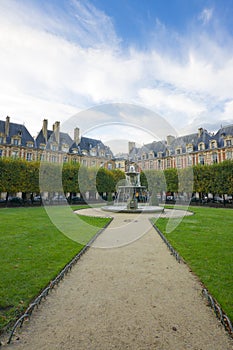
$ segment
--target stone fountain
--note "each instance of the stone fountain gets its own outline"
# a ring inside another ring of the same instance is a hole
[[[143,212],[147,213],[151,212],[152,213],[159,213],[164,211],[163,207],[149,205],[149,198],[148,193],[145,186],[141,186],[140,181],[140,172],[136,171],[134,166],[132,164],[126,174],[126,176],[124,185],[119,185],[117,188],[117,193],[116,198],[113,205],[108,205],[100,208],[105,211],[131,213],[139,213]]]

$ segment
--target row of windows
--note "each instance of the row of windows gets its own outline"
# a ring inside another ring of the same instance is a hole
[[[142,169],[148,168],[151,169],[156,169],[154,168],[160,169],[171,168],[172,166],[171,158],[166,158],[168,159],[157,159],[156,164],[153,160],[149,160],[148,164],[145,160],[143,161],[142,162]],[[174,160],[174,166],[177,168],[181,168],[184,166],[190,166],[195,165],[196,158],[194,158],[190,155],[189,154],[186,158],[180,157],[182,156],[177,156]],[[198,164],[202,164],[200,165],[209,164],[210,161],[212,163],[210,164],[218,163],[219,161],[218,155],[216,152],[211,154],[211,158],[209,159],[205,156],[201,154],[198,157],[197,165]],[[233,150],[229,150],[225,152],[225,159],[229,160],[233,159]]]
[[[149,152],[148,154],[146,153],[142,154],[141,158],[143,159],[141,160],[152,159],[156,156],[154,156],[154,152]],[[192,145],[188,145],[186,148],[186,153],[190,153],[193,152],[193,147]],[[217,144],[216,141],[211,141],[210,144],[210,148],[212,149],[217,148]],[[205,150],[205,144],[203,143],[199,143],[198,148],[199,151],[201,151]],[[228,139],[230,140],[225,140],[225,146],[228,147],[232,146],[232,140]],[[178,155],[179,155],[183,153],[181,147],[177,148],[176,147],[175,154]],[[159,158],[163,158],[163,156],[162,152],[158,152],[157,157]],[[166,151],[166,156],[168,156],[172,155],[171,151],[169,150]]]

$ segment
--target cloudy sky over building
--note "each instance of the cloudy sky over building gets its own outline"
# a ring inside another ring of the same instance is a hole
[[[14,122],[24,123],[34,136],[40,129],[44,118],[48,118],[50,126],[57,120],[64,122],[72,116],[89,108],[114,103],[139,105],[157,113],[181,134],[195,132],[199,126],[214,132],[223,125],[233,123],[233,2],[229,0],[149,0],[145,1],[137,0],[62,0],[58,1],[52,0],[0,0],[0,120],[9,115]],[[97,114],[92,113],[90,128],[102,122]],[[77,120],[82,132],[86,127],[84,114]],[[150,130],[149,122],[153,123],[153,115],[142,126]],[[99,137],[96,129],[94,136]]]

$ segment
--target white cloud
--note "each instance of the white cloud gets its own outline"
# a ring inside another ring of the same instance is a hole
[[[198,18],[201,20],[204,25],[208,24],[212,18],[213,14],[213,8],[204,8],[202,12],[200,14]]]
[[[179,39],[182,44],[182,51],[177,55],[177,48],[172,47],[170,37],[177,37],[175,33],[170,33],[162,23],[158,22],[161,29],[163,42],[167,39],[171,50],[165,52],[154,45],[146,52],[133,48],[123,51],[120,46],[121,40],[115,33],[113,24],[110,18],[90,4],[77,1],[72,2],[72,12],[46,13],[32,5],[29,1],[24,4],[11,0],[2,0],[0,6],[0,92],[0,115],[11,115],[12,120],[19,117],[24,121],[30,130],[39,130],[38,121],[46,117],[51,123],[57,120],[63,121],[71,115],[82,109],[104,103],[115,102],[136,103],[150,107],[168,119],[168,122],[178,128],[187,126],[187,130],[194,120],[211,120],[211,111],[219,104],[224,111],[217,116],[221,119],[231,118],[232,105],[228,101],[233,99],[233,73],[232,38],[228,38],[228,47],[222,47],[209,34],[197,32]],[[213,9],[204,9],[200,18],[205,24],[213,18]],[[149,122],[147,117],[142,117],[141,121],[148,128]],[[98,123],[98,115],[92,117],[94,125]],[[133,122],[133,116],[126,117]]]
[[[143,89],[138,92],[141,98],[145,105],[152,106],[159,109],[169,109],[175,112],[190,113],[188,114],[194,115],[198,114],[204,111],[205,107],[199,103],[198,103],[181,93],[174,93],[169,90],[161,89]]]

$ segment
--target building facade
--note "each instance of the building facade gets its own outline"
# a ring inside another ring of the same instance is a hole
[[[46,161],[54,163],[77,162],[88,167],[104,167],[110,169],[114,169],[113,154],[109,147],[103,144],[102,141],[80,136],[80,131],[78,127],[74,129],[74,133],[73,138],[67,133],[62,132],[60,129],[60,122],[55,122],[52,130],[48,130],[48,123],[47,119],[43,119],[43,125],[36,138],[33,138],[25,126],[17,123],[12,123],[9,116],[7,116],[5,121],[0,120],[0,157],[20,158],[29,161]]]
[[[176,137],[169,135],[165,141],[155,141],[140,148],[135,147],[135,142],[129,142],[129,153],[115,158],[109,147],[103,144],[102,141],[81,136],[78,126],[74,129],[72,137],[67,133],[62,132],[58,121],[54,123],[52,130],[48,129],[48,120],[44,118],[41,130],[38,133],[37,137],[33,138],[29,131],[24,125],[10,122],[10,117],[7,116],[5,121],[0,120],[0,157],[20,158],[29,161],[45,161],[55,163],[76,162],[88,167],[104,167],[108,169],[119,169],[124,171],[130,163],[135,163],[138,169],[145,170],[153,169],[158,170],[163,170],[171,168],[185,168],[200,164],[212,164],[233,159],[233,125],[229,125],[221,128],[214,134],[209,132],[203,128],[199,128],[197,132],[192,134]]]
[[[166,141],[153,142],[140,148],[132,147],[132,143],[129,144],[129,161],[137,163],[141,170],[147,170],[152,169],[159,170],[163,170],[171,168],[185,168],[200,164],[202,165],[206,164],[208,165],[233,159],[233,125],[229,125],[218,130],[217,134],[212,134],[203,128],[199,128],[197,133],[195,133],[175,138],[174,136],[168,135]]]

